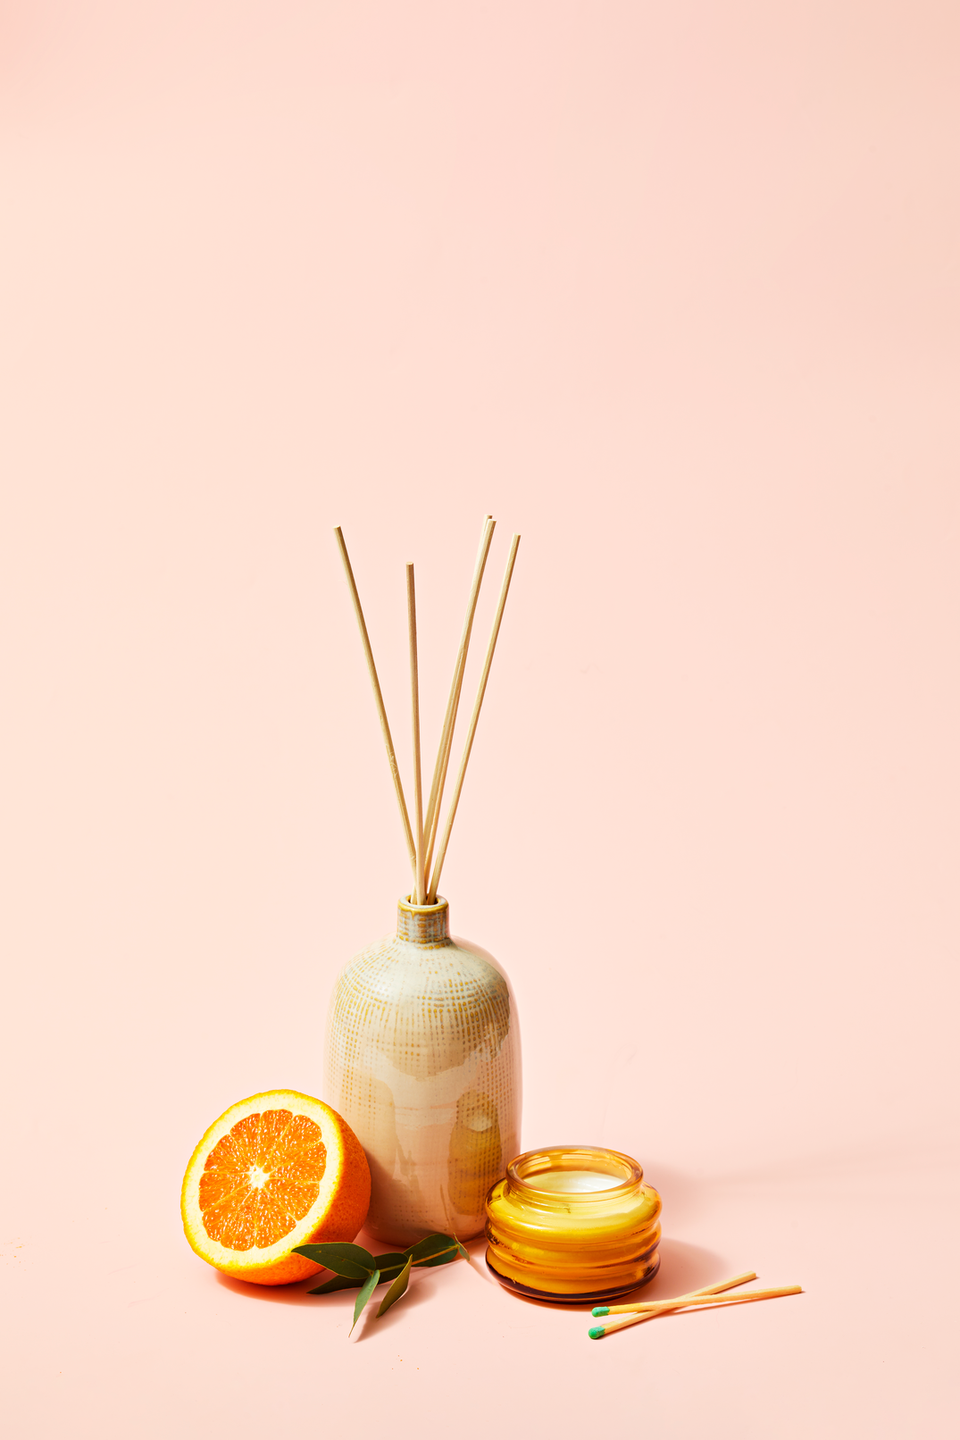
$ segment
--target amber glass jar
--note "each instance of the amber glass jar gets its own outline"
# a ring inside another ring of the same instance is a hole
[[[583,1146],[565,1146],[524,1153],[508,1166],[506,1176],[492,1187],[486,1199],[487,1264],[504,1287],[534,1298],[563,1303],[597,1303],[626,1294],[651,1280],[659,1268],[660,1198],[656,1190],[644,1183],[640,1164],[621,1152]]]

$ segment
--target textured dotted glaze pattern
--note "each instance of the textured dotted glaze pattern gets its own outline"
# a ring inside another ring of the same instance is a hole
[[[331,998],[326,1037],[325,1080],[327,1099],[354,1130],[367,1155],[371,1172],[371,1200],[366,1229],[379,1240],[407,1244],[435,1230],[470,1239],[484,1230],[484,1196],[518,1151],[521,1091],[519,1034],[513,993],[499,965],[483,949],[449,936],[447,902],[441,899],[432,907],[399,902],[397,934],[367,948],[344,966]]]

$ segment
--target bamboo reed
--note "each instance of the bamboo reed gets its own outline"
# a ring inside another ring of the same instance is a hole
[[[500,595],[472,715],[469,726],[459,771],[428,891],[428,903],[435,903],[439,880],[460,798],[467,766],[471,752],[508,593],[520,540],[519,534],[514,534],[509,553]]]
[[[467,657],[479,592],[496,523],[489,514],[485,519],[469,594],[463,628],[457,654],[424,823],[425,837],[424,872],[428,875],[432,861],[443,793],[446,780]]]
[[[416,904],[423,905],[425,896],[423,842],[424,838],[422,792],[417,627],[414,564],[408,563],[406,567],[407,597],[411,690],[411,719],[413,750],[415,803],[415,877],[414,898]]]
[[[365,620],[352,568],[341,528],[336,526],[335,532],[360,632],[391,772],[412,868],[416,875],[416,846],[410,822],[391,733]]]

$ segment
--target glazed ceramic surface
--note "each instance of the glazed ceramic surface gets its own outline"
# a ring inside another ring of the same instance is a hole
[[[512,990],[499,964],[481,948],[449,935],[447,901],[441,898],[431,907],[399,901],[397,933],[359,953],[342,970],[331,1000],[326,1032],[325,1093],[328,1103],[343,1116],[359,1138],[370,1164],[373,1191],[366,1229],[378,1239],[406,1245],[435,1230],[469,1239],[484,1230],[484,1196],[518,1150],[521,1094],[519,1032]]]

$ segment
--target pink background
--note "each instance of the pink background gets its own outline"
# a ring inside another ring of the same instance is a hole
[[[958,829],[958,442],[960,17],[946,0],[792,0],[788,3],[379,3],[288,0],[23,0],[5,6],[0,31],[0,464],[7,484],[0,559],[4,640],[4,955],[3,1409],[16,1438],[320,1434],[638,1433],[756,1437],[941,1436],[953,1363]],[[524,534],[513,590],[444,880],[456,931],[493,950],[514,979],[525,1038],[525,1144],[606,1143],[636,1154],[665,1199],[662,1295],[754,1267],[766,1284],[803,1283],[803,1297],[661,1321],[594,1345],[584,1315],[516,1301],[469,1267],[426,1273],[390,1318],[347,1337],[349,1297],[255,1290],[221,1280],[186,1248],[176,1204],[183,1167],[202,1130],[233,1100],[273,1085],[321,1091],[321,1024],[334,974],[352,952],[390,928],[406,865],[387,768],[331,528],[345,526],[407,774],[403,562],[418,564],[425,740],[434,747],[483,513],[500,520],[478,634],[486,631],[510,531]]]

